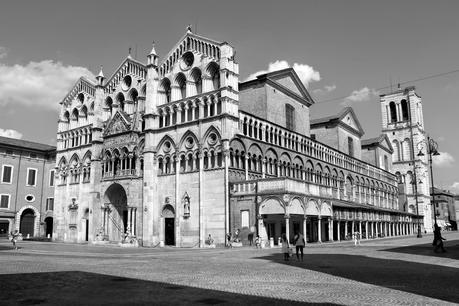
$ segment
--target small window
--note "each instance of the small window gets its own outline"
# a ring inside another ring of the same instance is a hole
[[[49,184],[50,187],[54,187],[54,180],[55,172],[56,171],[52,170],[50,171]]]
[[[28,168],[27,171],[27,186],[35,186],[36,184],[36,179],[37,171],[36,169]]]
[[[384,155],[384,168],[387,172],[389,170],[389,166],[388,159],[387,155]]]
[[[3,194],[1,195],[0,196],[0,208],[9,208],[10,197],[11,196],[7,194]]]
[[[53,211],[54,205],[54,198],[47,198],[46,205],[46,211]]]
[[[12,180],[13,166],[7,165],[3,165],[2,170],[2,183],[7,183],[11,184],[12,182]]]
[[[35,201],[35,197],[34,196],[29,194],[29,195],[26,196],[25,199],[27,202],[33,202]]]
[[[350,137],[348,137],[348,152],[349,156],[354,157],[354,148],[353,139]]]
[[[294,130],[295,129],[295,125],[294,116],[295,115],[294,111],[294,107],[286,103],[285,108],[286,124],[286,128],[290,130]]]
[[[241,226],[242,228],[247,227],[249,227],[249,211],[247,210],[243,210],[245,211],[241,211]]]

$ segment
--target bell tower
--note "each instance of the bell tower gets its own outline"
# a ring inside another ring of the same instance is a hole
[[[394,151],[392,155],[393,165],[393,172],[397,175],[399,182],[401,198],[399,202],[402,210],[417,215],[424,220],[421,223],[428,232],[432,231],[432,209],[430,199],[430,184],[428,172],[428,161],[426,155],[422,156],[418,156],[418,152],[426,147],[427,139],[424,127],[422,105],[422,101],[420,96],[416,94],[414,85],[403,89],[400,88],[393,92],[381,95],[380,97],[382,120],[382,132],[388,136]]]

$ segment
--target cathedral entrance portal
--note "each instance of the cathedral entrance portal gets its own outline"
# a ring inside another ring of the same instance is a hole
[[[128,213],[127,200],[127,196],[125,190],[121,185],[114,183],[106,190],[104,198],[105,205],[104,206],[104,219],[103,221],[105,234],[109,241],[120,241],[122,240],[127,229],[127,219]]]

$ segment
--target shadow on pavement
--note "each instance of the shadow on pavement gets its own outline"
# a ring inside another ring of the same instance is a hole
[[[379,251],[384,251],[400,253],[412,254],[416,255],[431,256],[459,260],[459,240],[454,240],[448,241],[444,241],[444,246],[447,252],[445,253],[440,252],[435,254],[434,249],[431,243],[414,245],[403,247],[394,248],[386,249],[382,249]]]
[[[32,273],[22,274],[10,274],[0,275],[0,300],[3,305],[130,305],[266,305],[306,305],[308,304],[293,301],[239,294],[152,281],[147,281],[129,278],[77,271],[66,271],[64,272]]]
[[[259,258],[279,263],[324,273],[369,284],[407,292],[451,302],[459,303],[459,290],[457,290],[457,281],[459,278],[459,269],[397,260],[381,259],[357,255],[339,254],[305,254],[303,262],[298,262],[295,257],[290,258],[290,261],[284,261],[281,253]]]

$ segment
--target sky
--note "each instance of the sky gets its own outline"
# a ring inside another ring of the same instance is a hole
[[[459,1],[352,1],[238,1],[60,1],[28,1],[4,1],[0,13],[0,135],[47,143],[55,144],[59,103],[81,75],[94,77],[102,65],[106,77],[110,76],[132,48],[132,56],[144,62],[153,42],[160,57],[165,56],[184,34],[189,23],[198,34],[220,41],[226,41],[235,47],[241,82],[260,71],[267,71],[292,66],[298,73],[316,102],[311,108],[311,116],[315,118],[335,114],[347,105],[353,107],[365,132],[364,138],[377,137],[381,132],[381,116],[379,95],[387,92],[390,85],[395,89],[398,82],[406,86],[414,85],[423,102],[425,128],[429,135],[437,141],[441,155],[434,159],[434,179],[436,185],[459,193],[459,145],[457,141],[459,106],[456,100],[459,94],[459,72],[415,82],[410,81],[459,69]]]

